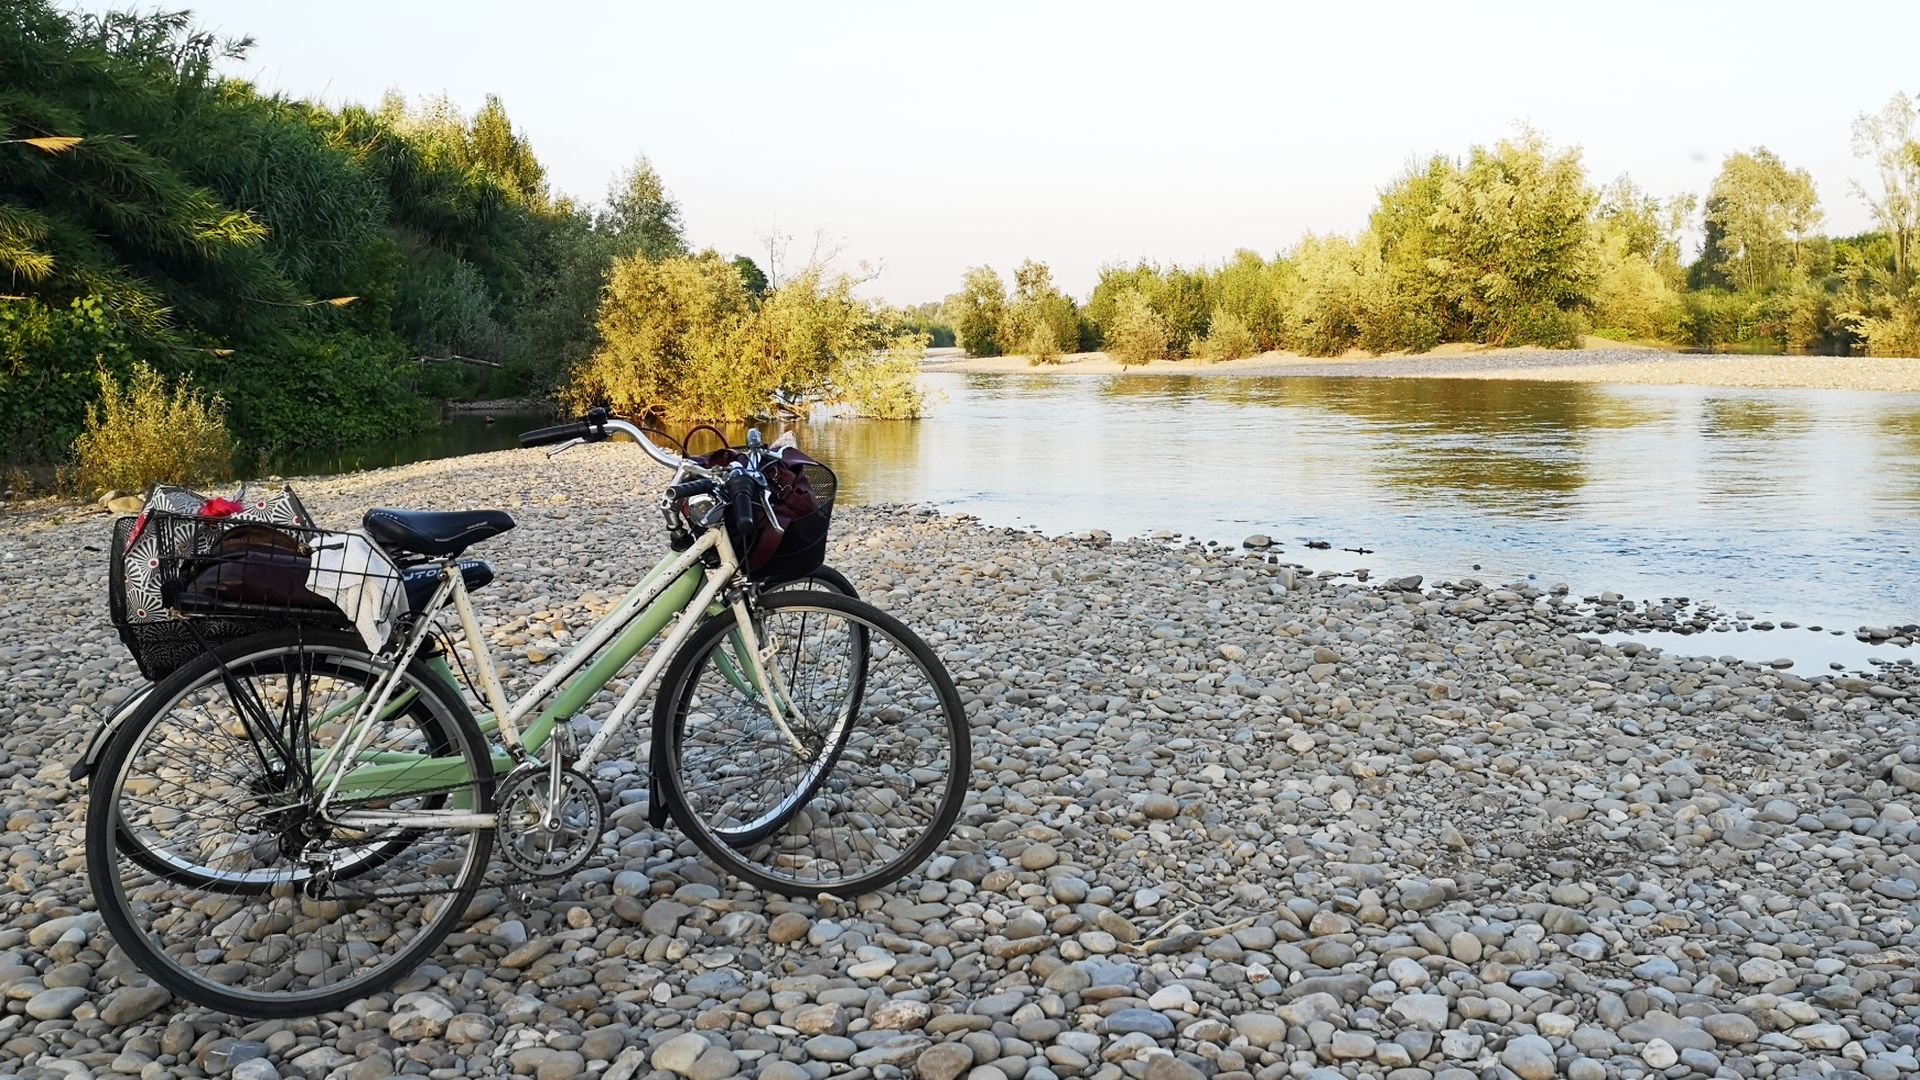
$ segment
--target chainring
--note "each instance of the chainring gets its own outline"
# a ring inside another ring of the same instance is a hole
[[[497,844],[503,859],[517,870],[535,877],[557,877],[575,872],[591,858],[605,826],[604,808],[597,790],[589,778],[571,768],[558,771],[559,799],[553,799],[554,774],[547,766],[533,766],[514,771],[497,791]]]

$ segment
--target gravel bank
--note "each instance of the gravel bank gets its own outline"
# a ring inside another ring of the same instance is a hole
[[[1141,375],[1438,377],[1659,384],[1765,388],[1848,389],[1920,393],[1920,359],[1685,354],[1628,346],[1559,350],[1444,346],[1427,354],[1372,357],[1358,354],[1331,359],[1276,353],[1217,363],[1195,360],[1160,362],[1124,369],[1103,353],[1074,354],[1058,365],[1034,367],[1023,356],[930,361],[925,370],[971,373]]]
[[[1818,677],[1593,645],[1581,633],[1620,619],[1623,602],[1480,584],[1362,583],[1313,575],[1242,550],[1032,536],[905,509],[844,510],[833,560],[873,599],[922,631],[953,668],[976,728],[976,786],[958,832],[925,872],[857,903],[770,900],[715,877],[681,838],[616,810],[597,866],[520,907],[489,893],[479,918],[397,991],[315,1020],[251,1024],[185,1007],[146,987],[90,915],[78,842],[86,790],[64,778],[96,715],[129,689],[134,672],[104,620],[106,517],[40,508],[0,522],[0,698],[7,890],[0,898],[0,1074],[29,1076],[442,1077],[926,1077],[936,1080],[1335,1078],[1912,1076],[1919,1070],[1920,681],[1910,668]],[[521,685],[568,639],[551,626],[597,608],[661,549],[647,498],[660,478],[629,448],[607,445],[554,460],[519,450],[300,484],[322,519],[342,523],[372,504],[510,507],[522,527],[480,549],[502,572],[482,604]]]

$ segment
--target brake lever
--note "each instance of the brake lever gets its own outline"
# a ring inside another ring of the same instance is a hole
[[[546,458],[551,459],[568,450],[583,444],[588,440],[580,437],[576,437],[565,442],[558,444],[546,452]]]

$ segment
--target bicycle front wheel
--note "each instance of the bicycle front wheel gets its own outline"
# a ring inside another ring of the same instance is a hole
[[[893,617],[862,601],[820,591],[778,591],[761,597],[753,634],[767,660],[742,673],[736,619],[731,612],[708,621],[683,647],[668,670],[656,705],[655,728],[665,734],[661,783],[676,820],[712,862],[759,888],[794,895],[857,895],[886,886],[920,865],[947,836],[960,810],[971,769],[969,733],[950,675],[927,644]]]
[[[421,826],[347,826],[319,812],[315,773],[332,748],[343,745],[360,703],[391,667],[350,636],[290,630],[245,639],[184,666],[155,689],[107,746],[89,794],[86,859],[93,895],[116,942],[141,969],[175,994],[202,1005],[250,1017],[294,1017],[334,1010],[392,984],[429,954],[463,916],[487,868],[493,832],[431,825],[433,813],[490,814],[493,808],[492,760],[471,714],[449,687],[417,663],[401,674],[394,698],[405,703],[378,721],[348,767],[332,811],[422,815]]]

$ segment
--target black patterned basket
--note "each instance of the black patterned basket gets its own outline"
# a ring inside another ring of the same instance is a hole
[[[347,630],[361,612],[390,613],[394,602],[404,606],[404,589],[397,570],[383,558],[367,566],[326,566],[321,572],[329,584],[324,594],[309,587],[324,552],[366,542],[358,536],[296,525],[238,518],[213,518],[151,510],[136,518],[122,518],[115,523],[109,587],[110,617],[144,676],[158,681],[195,657],[242,637],[296,623]]]

